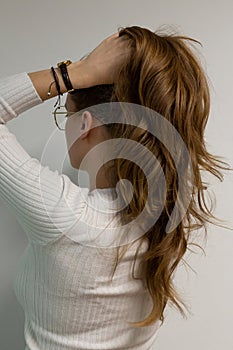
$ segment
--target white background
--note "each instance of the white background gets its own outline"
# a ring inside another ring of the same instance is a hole
[[[171,25],[182,34],[192,37],[200,41],[204,47],[198,46],[202,62],[210,80],[211,90],[211,113],[206,130],[207,146],[210,152],[223,157],[233,166],[233,143],[232,139],[233,121],[232,109],[233,91],[232,79],[233,75],[233,28],[232,24],[233,4],[231,0],[214,1],[192,0],[135,1],[119,0],[114,2],[105,0],[95,1],[86,0],[46,1],[9,0],[0,2],[0,34],[1,56],[0,76],[5,76],[25,71],[29,72],[49,68],[64,59],[76,60],[92,50],[107,36],[117,31],[117,27],[137,25],[155,31],[160,25]],[[199,243],[205,248],[206,256],[196,249],[197,254],[187,255],[186,260],[196,272],[180,267],[176,275],[176,282],[191,310],[188,319],[184,319],[175,311],[168,308],[166,312],[166,322],[159,332],[153,350],[194,350],[198,349],[229,350],[233,348],[232,322],[233,308],[233,280],[232,267],[233,231],[210,225],[208,231],[208,239],[206,244],[201,240],[203,236],[200,231]],[[14,296],[11,285],[15,266],[19,257],[27,243],[24,233],[12,214],[8,211],[4,203],[0,201],[0,349],[22,350],[24,346],[23,330],[24,322],[23,311]],[[10,121],[7,125],[31,156],[41,158],[44,146],[55,127],[51,113],[55,100],[53,99],[25,113],[15,120]],[[216,215],[225,221],[225,225],[233,227],[232,213],[233,199],[233,176],[226,174],[223,184],[213,179],[211,188],[216,194]],[[54,150],[47,162],[55,169],[60,162],[59,153]],[[64,147],[63,135],[60,134],[61,142],[57,147]],[[72,174],[72,170],[66,164],[66,171]]]

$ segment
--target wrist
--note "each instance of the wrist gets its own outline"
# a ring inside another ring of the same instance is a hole
[[[90,86],[91,86],[90,81],[90,79],[86,71],[85,72],[83,61],[77,61],[73,63],[71,63],[68,67],[67,65],[67,70],[69,77],[69,78],[74,89],[77,89],[86,88]]]

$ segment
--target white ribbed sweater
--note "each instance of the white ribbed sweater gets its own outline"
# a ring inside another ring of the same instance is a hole
[[[111,213],[97,212],[92,209],[104,199],[113,199],[113,189],[96,189],[91,191],[87,188],[82,188],[76,185],[66,176],[41,165],[37,159],[31,157],[18,142],[14,134],[10,132],[5,124],[13,118],[42,102],[27,73],[23,72],[0,80],[0,197],[16,217],[28,237],[28,245],[21,258],[16,272],[14,288],[17,298],[25,313],[25,338],[27,350],[104,349],[125,349],[144,350],[151,349],[158,332],[160,321],[152,326],[138,329],[128,325],[126,321],[130,322],[142,320],[151,311],[152,303],[149,293],[141,279],[135,280],[131,275],[133,258],[136,252],[137,240],[126,254],[117,269],[111,283],[109,283],[115,259],[115,248],[98,249],[85,243],[86,236],[91,225],[92,232],[98,227],[110,223]],[[139,257],[147,248],[146,242],[141,247]],[[89,223],[88,228],[84,226]]]

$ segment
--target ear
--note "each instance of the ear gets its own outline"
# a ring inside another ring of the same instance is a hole
[[[84,138],[86,137],[93,126],[93,118],[90,112],[88,111],[84,111],[81,116],[81,124],[80,126],[81,136],[79,137]]]

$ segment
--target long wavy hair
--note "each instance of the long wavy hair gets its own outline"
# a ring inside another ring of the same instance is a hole
[[[144,278],[153,301],[153,307],[150,314],[143,320],[131,324],[137,327],[149,326],[158,320],[164,322],[164,309],[168,302],[180,311],[184,317],[187,307],[177,291],[173,283],[174,272],[189,246],[193,244],[204,250],[197,244],[190,242],[191,232],[198,229],[203,228],[206,237],[208,222],[218,225],[217,221],[222,221],[212,214],[214,207],[211,199],[208,207],[207,199],[209,195],[207,186],[202,177],[201,171],[210,173],[222,181],[224,177],[221,170],[230,170],[229,165],[218,156],[210,154],[206,148],[204,137],[204,132],[210,112],[210,94],[207,76],[202,68],[199,60],[188,44],[197,43],[201,45],[199,41],[176,33],[156,32],[137,26],[132,26],[118,29],[120,36],[125,36],[134,49],[122,68],[114,84],[108,85],[100,85],[75,91],[71,96],[78,110],[86,109],[90,106],[114,101],[132,103],[148,107],[161,115],[174,126],[186,145],[192,163],[193,179],[191,184],[187,182],[187,188],[191,186],[191,198],[184,217],[178,225],[168,235],[165,229],[175,205],[179,190],[178,186],[177,171],[172,156],[161,142],[147,130],[126,124],[114,123],[105,125],[112,138],[127,138],[141,144],[149,150],[158,160],[166,179],[166,192],[162,211],[155,223],[140,239],[141,244],[145,238],[149,242],[147,251],[142,255],[141,264]],[[128,159],[116,158],[111,164],[113,171],[109,173],[109,183],[115,184],[121,179],[129,179],[134,189],[132,200],[121,212],[122,224],[137,217],[145,206],[148,194],[147,178],[138,165]],[[119,255],[120,247],[117,248],[117,256],[113,274],[129,246],[127,244]],[[157,168],[155,167],[150,173],[156,184]],[[133,260],[135,265],[140,244]],[[157,192],[158,198],[162,197],[158,187]],[[182,155],[180,155],[180,165],[182,168]]]

